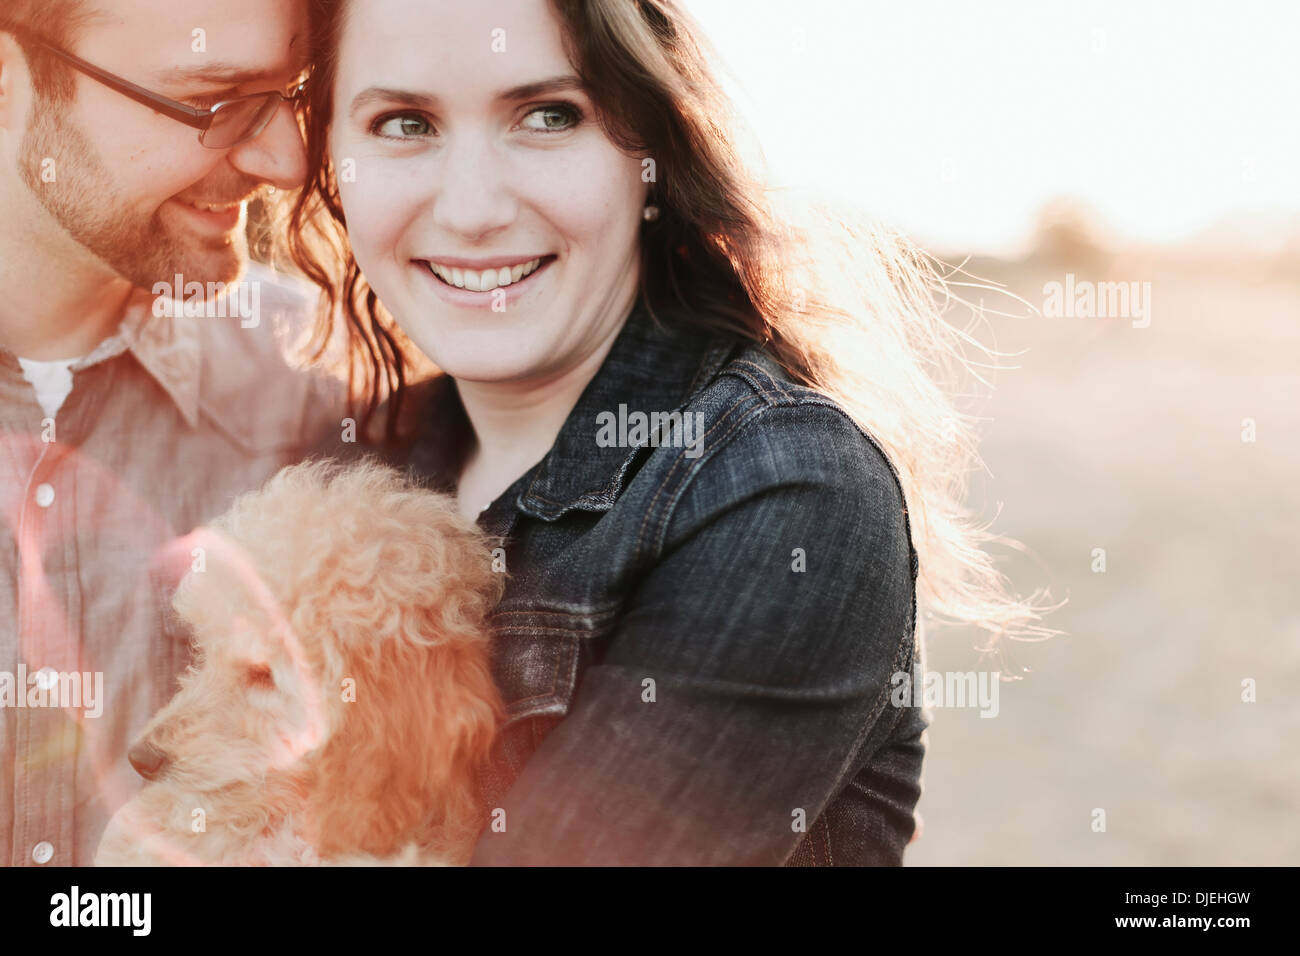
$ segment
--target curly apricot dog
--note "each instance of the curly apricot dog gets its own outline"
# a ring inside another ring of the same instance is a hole
[[[262,489],[239,498],[228,513],[194,536],[206,563],[187,574],[172,603],[194,634],[195,658],[175,697],[154,717],[128,756],[148,782],[111,820],[96,855],[97,865],[385,863],[466,863],[483,823],[475,779],[504,713],[489,667],[488,614],[501,595],[501,576],[492,572],[488,543],[473,523],[458,516],[448,497],[414,487],[394,470],[368,460],[357,466],[313,461],[282,470]]]

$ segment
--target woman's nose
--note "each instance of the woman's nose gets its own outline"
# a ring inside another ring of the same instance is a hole
[[[433,204],[433,219],[440,228],[469,242],[479,241],[512,224],[518,215],[518,203],[511,182],[511,172],[491,145],[466,137],[445,147],[439,177],[439,188]]]
[[[147,780],[154,780],[162,771],[168,762],[167,754],[149,743],[142,741],[132,746],[128,752],[128,760],[136,771]]]

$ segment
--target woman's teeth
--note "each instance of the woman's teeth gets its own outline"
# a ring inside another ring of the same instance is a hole
[[[538,258],[514,266],[480,271],[443,266],[433,262],[426,263],[430,270],[447,284],[471,291],[484,292],[511,285],[530,275],[540,267],[542,259]]]

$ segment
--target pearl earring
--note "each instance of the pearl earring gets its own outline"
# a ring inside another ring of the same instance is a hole
[[[643,219],[647,222],[652,222],[658,220],[660,211],[658,207],[654,205],[647,205],[643,211]]]

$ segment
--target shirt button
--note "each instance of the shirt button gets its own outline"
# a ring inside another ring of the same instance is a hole
[[[56,686],[58,682],[58,674],[53,668],[48,666],[42,668],[36,672],[35,676],[38,687],[43,690],[49,690]]]
[[[34,861],[38,864],[44,864],[50,861],[53,857],[54,849],[51,843],[47,841],[41,841],[33,847],[32,856]]]
[[[47,508],[53,503],[55,495],[54,488],[48,483],[41,483],[36,490],[36,502],[40,508]]]

